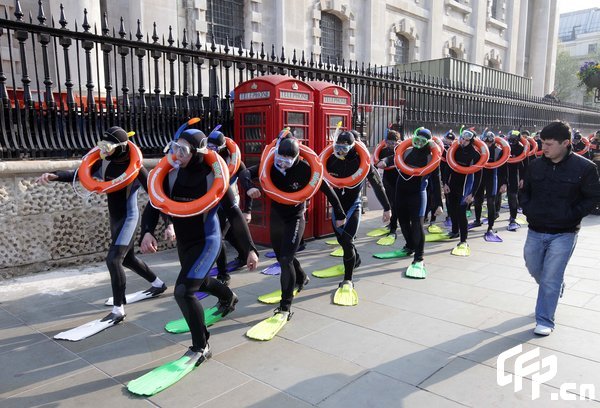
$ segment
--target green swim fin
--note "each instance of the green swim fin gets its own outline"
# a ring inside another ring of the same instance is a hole
[[[366,235],[370,237],[379,237],[385,235],[389,233],[389,228],[376,228],[376,229],[369,231]]]
[[[440,226],[433,224],[431,225],[429,225],[427,229],[429,233],[434,234],[443,234],[444,232],[444,231]]]
[[[345,271],[344,265],[335,265],[328,268],[312,271],[312,275],[318,278],[326,278],[335,277],[339,276],[344,275]]]
[[[160,366],[140,377],[129,382],[127,387],[130,392],[137,395],[152,396],[174,384],[192,371],[201,363],[211,357],[211,353],[209,349],[201,354],[189,350],[180,358]]]
[[[457,245],[451,252],[452,255],[458,256],[462,256],[467,257],[465,256],[470,256],[471,252],[469,245],[465,242],[462,242]]]
[[[281,290],[277,290],[270,293],[265,294],[258,297],[258,301],[262,303],[271,304],[275,304],[281,302],[282,292]],[[298,292],[298,288],[295,288],[293,294],[295,296],[296,296]]]
[[[257,340],[266,341],[270,340],[281,330],[291,317],[290,312],[284,312],[278,311],[272,316],[260,322],[251,328],[246,333],[247,337]]]
[[[395,233],[391,233],[386,236],[381,238],[376,242],[378,246],[379,245],[386,246],[390,246],[394,244],[396,239],[396,235]]]
[[[409,265],[406,272],[406,276],[412,278],[419,279],[425,279],[427,274],[423,260],[418,262],[414,262]]]
[[[380,259],[386,259],[401,258],[406,257],[412,255],[413,251],[408,250],[404,248],[400,250],[398,250],[373,254],[373,257]]]
[[[181,318],[182,319],[174,320],[169,322],[165,325],[165,329],[167,332],[176,334],[190,332],[189,327],[185,319]],[[212,307],[204,310],[205,322],[206,327],[209,327],[222,319],[223,317],[218,311],[218,306]]]
[[[339,247],[330,253],[330,256],[339,257],[343,257],[343,248],[341,247]]]
[[[334,239],[329,239],[324,242],[328,245],[339,245],[339,244],[336,238],[332,238]]]
[[[527,225],[528,223],[526,217],[522,216],[517,216],[516,221],[519,225]]]
[[[334,295],[333,302],[335,304],[343,306],[353,306],[358,304],[358,296],[352,281],[344,280],[339,286]]]

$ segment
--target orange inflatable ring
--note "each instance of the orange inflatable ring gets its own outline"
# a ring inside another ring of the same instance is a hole
[[[512,164],[521,162],[522,161],[528,156],[529,148],[529,143],[525,137],[521,136],[520,138],[520,142],[523,147],[523,152],[519,155],[514,157],[510,157],[507,162]]]
[[[596,134],[593,134],[589,135],[588,139],[590,143],[590,149],[592,149],[594,150],[598,148],[598,145],[594,143],[595,135]]]
[[[129,151],[129,164],[125,172],[115,179],[108,181],[101,181],[94,178],[91,173],[91,169],[96,162],[100,159],[100,149],[95,147],[84,156],[77,172],[81,183],[88,191],[96,193],[111,193],[120,190],[133,182],[136,178],[142,166],[142,154],[139,148],[130,141],[128,141]]]
[[[274,159],[276,151],[276,146],[277,138],[266,147],[261,156],[261,160],[259,166],[259,180],[262,188],[266,195],[276,202],[287,205],[297,205],[302,203],[311,198],[317,192],[321,185],[323,178],[323,165],[314,151],[305,145],[299,144],[299,153],[300,157],[307,161],[311,169],[311,174],[310,179],[306,186],[295,192],[283,192],[275,186],[270,177],[270,171],[274,164]]]
[[[405,139],[396,149],[394,159],[395,164],[398,170],[405,174],[412,176],[422,176],[427,175],[434,171],[440,164],[442,154],[440,149],[436,143],[429,143],[430,150],[432,154],[432,158],[426,166],[418,168],[407,165],[404,160],[404,156],[408,149],[412,148],[412,139]]]
[[[446,152],[443,142],[441,138],[437,136],[433,136],[433,139],[434,141],[440,149],[441,155],[441,161],[446,162],[446,158],[444,153]]]
[[[528,137],[526,138],[529,144],[529,148],[530,148],[529,152],[527,155],[527,156],[531,156],[536,155],[538,150],[538,146],[537,142],[534,138],[530,137]]]
[[[357,141],[354,146],[359,156],[360,163],[357,171],[350,176],[343,178],[334,177],[326,170],[326,163],[333,153],[333,145],[329,145],[323,150],[319,156],[323,165],[324,179],[332,186],[339,189],[346,188],[353,188],[363,182],[369,173],[371,160],[370,155],[366,147],[362,143]]]
[[[148,193],[151,205],[166,214],[177,217],[192,217],[206,212],[216,206],[229,187],[229,173],[226,162],[215,152],[210,150],[204,154],[204,162],[211,167],[214,177],[212,185],[204,195],[192,201],[186,202],[181,202],[173,200],[167,197],[164,190],[163,185],[164,180],[172,169],[167,156],[163,157],[159,162],[155,168],[150,171],[148,179]]]
[[[234,175],[238,170],[240,166],[241,162],[241,153],[239,147],[231,138],[225,137],[226,147],[229,153],[230,158],[229,159],[229,163],[227,163],[228,168],[230,177]]]
[[[589,151],[591,143],[590,140],[584,137],[581,138],[583,139],[581,139],[585,146],[584,147],[582,150],[574,152],[577,154],[582,155],[583,155]]]
[[[447,155],[447,161],[451,169],[461,174],[472,174],[482,169],[487,162],[489,158],[489,150],[484,142],[478,138],[474,138],[472,143],[474,144],[476,149],[480,155],[480,159],[475,163],[469,166],[463,166],[458,164],[455,159],[455,153],[459,146],[459,141],[454,141],[448,150]]]
[[[493,162],[489,162],[489,161],[484,164],[484,168],[488,169],[492,169],[497,168],[501,166],[507,162],[510,156],[510,145],[506,140],[496,135],[494,141],[496,145],[499,145],[502,150],[502,154],[497,160]]]
[[[386,148],[386,141],[382,140],[376,147],[373,153],[373,164],[377,164],[381,159],[380,158],[381,151],[385,148]],[[382,170],[389,170],[394,169],[395,165],[391,165],[386,167]]]

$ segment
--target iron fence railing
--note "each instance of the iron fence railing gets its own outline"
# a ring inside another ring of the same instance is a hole
[[[0,159],[79,157],[94,145],[105,128],[117,125],[136,132],[134,140],[148,156],[158,155],[178,126],[191,117],[201,117],[200,128],[206,132],[219,123],[227,134],[233,135],[232,91],[239,83],[258,76],[273,74],[287,75],[304,80],[321,80],[331,82],[348,89],[352,93],[353,127],[364,134],[367,142],[372,146],[379,141],[390,124],[408,131],[419,126],[426,126],[439,133],[462,124],[505,131],[514,128],[537,129],[554,119],[562,119],[583,130],[600,128],[600,111],[580,106],[553,102],[519,93],[412,73],[401,73],[390,67],[379,67],[355,61],[324,61],[305,51],[267,48],[263,45],[202,42],[198,32],[190,36],[184,29],[179,40],[170,28],[166,36],[158,36],[156,23],[151,34],[142,32],[139,20],[134,34],[128,32],[122,19],[119,29],[108,27],[106,14],[100,23],[100,29],[90,24],[85,10],[81,26],[67,21],[61,4],[58,21],[46,18],[41,0],[35,19],[30,12],[27,18],[16,0],[13,14],[0,19]]]

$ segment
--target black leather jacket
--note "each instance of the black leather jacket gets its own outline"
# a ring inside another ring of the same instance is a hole
[[[600,200],[600,184],[598,171],[593,162],[570,151],[561,162],[555,163],[543,156],[531,162],[528,167],[525,175],[523,188],[519,194],[520,203],[524,213],[527,217],[530,229],[543,233],[553,233],[574,232],[579,230],[581,219],[590,213]]]

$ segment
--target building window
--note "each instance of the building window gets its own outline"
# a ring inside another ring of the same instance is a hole
[[[395,43],[395,49],[394,62],[397,64],[405,64],[409,62],[409,42],[407,38],[397,33],[397,37]]]
[[[457,59],[459,58],[458,54],[455,49],[450,48],[448,52],[450,57],[453,58]]]
[[[592,54],[596,52],[597,50],[597,44],[588,44],[588,54]]]
[[[491,18],[498,20],[498,1],[496,0],[491,0]]]
[[[209,42],[213,39],[215,43],[224,45],[227,36],[230,45],[239,46],[240,42],[243,44],[244,40],[244,0],[207,0],[207,6],[206,17],[208,26]]]
[[[321,41],[321,52],[323,63],[329,56],[331,63],[341,63],[342,57],[342,21],[334,15],[327,13],[322,13],[320,22],[321,36],[320,43]]]

